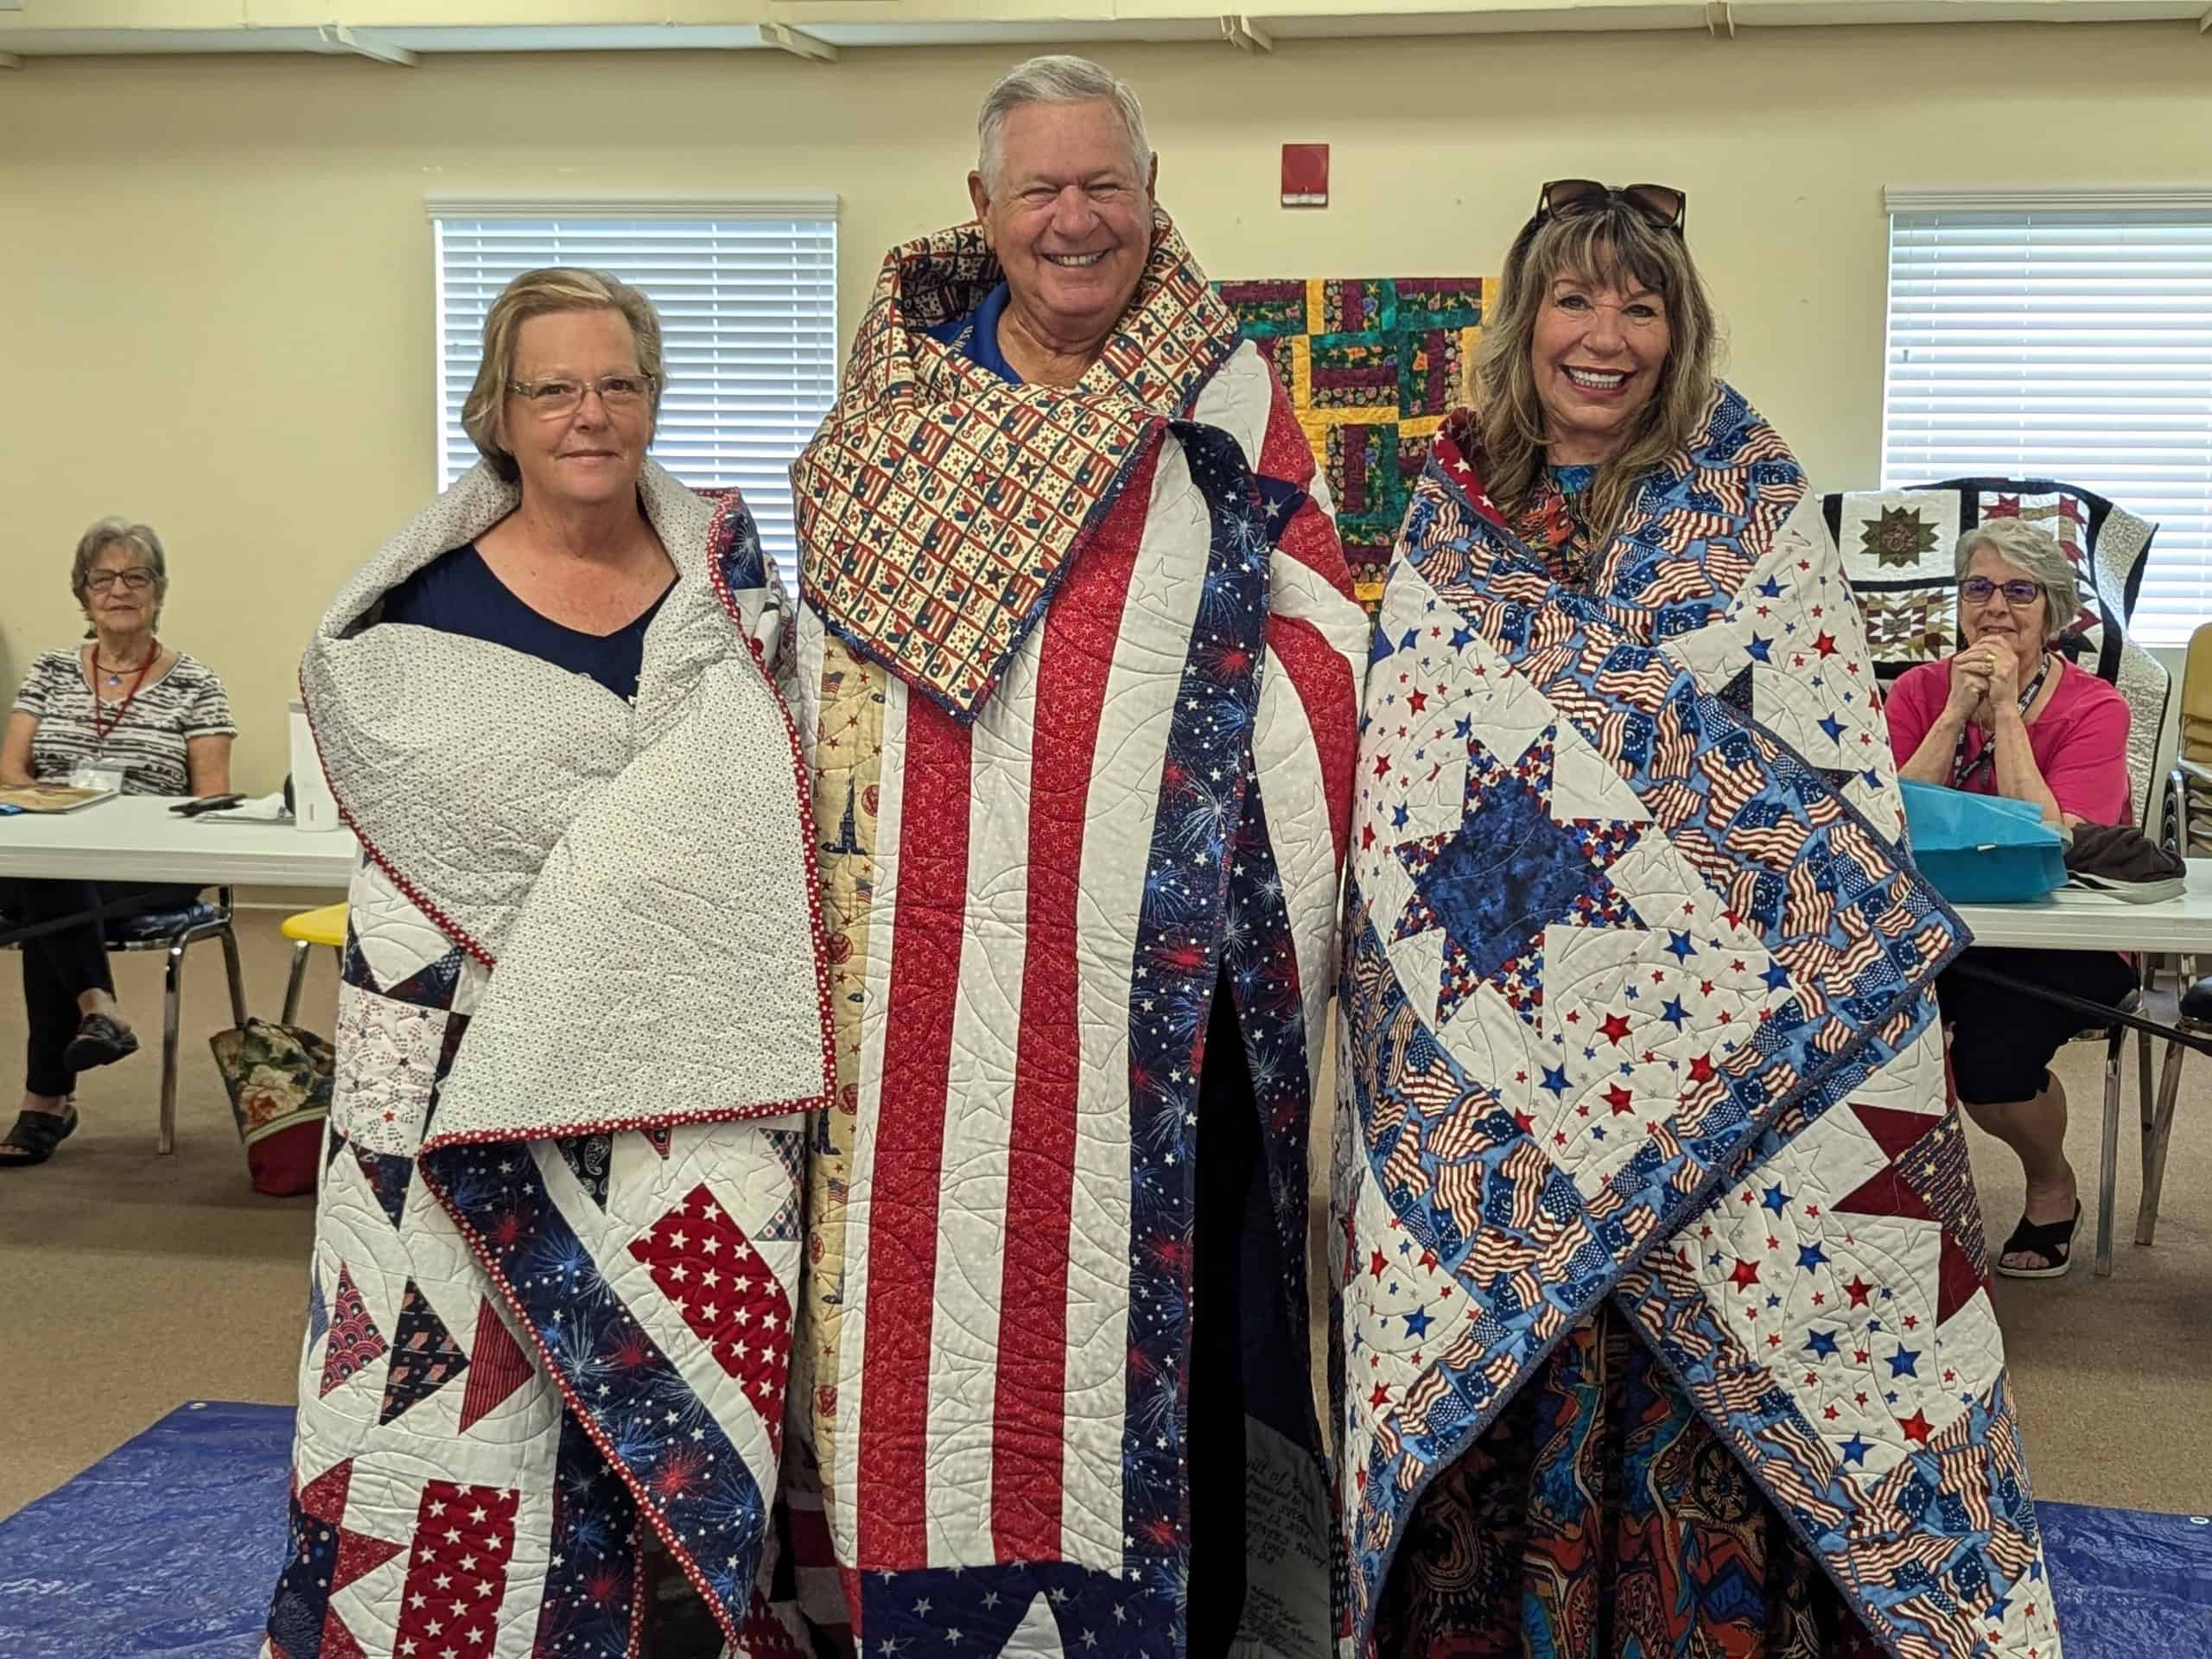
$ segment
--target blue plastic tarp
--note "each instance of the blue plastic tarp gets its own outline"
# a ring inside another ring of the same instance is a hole
[[[287,1495],[293,1413],[286,1408],[205,1402],[182,1407],[59,1490],[0,1523],[0,1656],[23,1659],[246,1659],[256,1652],[268,1598],[287,1548]],[[2212,1518],[2042,1503],[2037,1505],[2069,1659],[2212,1659]]]

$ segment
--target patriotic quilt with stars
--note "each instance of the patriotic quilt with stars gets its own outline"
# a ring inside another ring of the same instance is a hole
[[[796,1656],[797,1622],[772,1529],[798,1294],[807,1115],[826,1103],[830,1076],[826,992],[797,742],[774,675],[789,665],[785,607],[741,500],[703,501],[648,462],[640,496],[679,574],[648,630],[635,702],[538,659],[476,639],[376,620],[391,587],[512,511],[516,493],[480,467],[435,502],[341,594],[310,647],[302,680],[331,786],[366,855],[352,886],[300,1384],[289,1549],[271,1601],[264,1659],[625,1659],[639,1651],[645,1598],[636,1571],[649,1530],[683,1570],[741,1659]]]
[[[844,1606],[808,1608],[874,1656],[1103,1655],[1178,1659],[1206,1586],[1192,1578],[1193,1503],[1241,1506],[1249,1522],[1242,1653],[1325,1659],[1332,1637],[1332,1513],[1308,1373],[1306,1135],[1333,973],[1364,615],[1352,594],[1311,450],[1284,394],[1161,218],[1147,275],[1102,359],[1074,391],[1007,384],[925,331],[973,312],[1000,276],[973,225],[893,251],[836,413],[794,468],[802,537],[799,721],[811,765],[836,1034],[837,1096],[812,1151],[804,1391]],[[1262,1158],[1243,1220],[1247,1304],[1193,1305],[1201,1084],[1206,1110],[1243,1113]],[[1281,1340],[1251,1346],[1243,1410],[1197,1448],[1191,1436],[1193,1329],[1239,1316]],[[1249,1087],[1218,1084],[1227,1063],[1205,1046],[1217,995],[1232,998]],[[1192,1465],[1221,1457],[1248,1478],[1194,1494]]]
[[[1984,1653],[2050,1659],[2060,1649],[1986,1278],[1986,1255],[1959,1121],[1948,1100],[1932,984],[1967,935],[1899,848],[1901,815],[1862,626],[1816,499],[1783,442],[1732,391],[1719,391],[1698,442],[1648,481],[1582,585],[1566,588],[1484,495],[1471,422],[1447,423],[1414,494],[1372,649],[1359,756],[1339,1032],[1340,1414],[1356,1649],[1375,1652],[1374,1618],[1423,1496],[1609,1300],[1885,1650],[1913,1659]]]

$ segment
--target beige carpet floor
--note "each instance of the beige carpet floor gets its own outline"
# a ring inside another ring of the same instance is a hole
[[[86,1078],[80,1094],[85,1125],[47,1166],[0,1173],[0,1420],[10,1426],[0,1457],[0,1516],[54,1488],[181,1402],[197,1398],[289,1403],[304,1316],[311,1201],[253,1195],[205,1039],[229,1020],[217,947],[197,947],[188,967],[177,1154],[155,1154],[161,960],[152,954],[117,958],[122,997],[149,1041],[137,1058]],[[1997,1294],[2038,1496],[2082,1503],[2173,1510],[2212,1509],[2212,1061],[2193,1058],[2186,1071],[2157,1246],[2132,1245],[2139,1173],[2131,1052],[2120,1160],[2117,1273],[2103,1281],[2088,1272],[2092,1217],[2085,1218],[2075,1274],[2053,1284],[1998,1281]],[[256,912],[241,922],[249,995],[256,1012],[274,1017],[289,953],[271,912]],[[2060,1064],[2076,1104],[2069,1143],[2086,1185],[2094,1182],[2101,1051],[2077,1045]],[[2000,1240],[2019,1212],[2018,1170],[2002,1149],[1975,1135],[1973,1147],[1992,1235]],[[23,1024],[12,967],[0,963],[0,1054],[16,1086]],[[310,973],[303,1016],[327,1027],[334,995],[334,962],[322,951]]]

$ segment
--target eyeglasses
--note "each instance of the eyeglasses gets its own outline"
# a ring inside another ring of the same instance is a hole
[[[604,407],[611,411],[627,411],[640,407],[650,397],[655,383],[652,376],[640,373],[607,375],[588,382],[568,378],[551,378],[533,382],[508,381],[509,392],[524,400],[533,412],[544,419],[564,418],[580,408],[587,391],[596,391]]]
[[[2027,580],[2012,580],[1999,584],[1984,576],[1967,577],[1959,584],[1961,595],[1972,607],[1985,604],[1993,594],[2001,593],[2008,605],[2018,607],[2031,604],[2040,596],[2041,589],[2036,582]]]
[[[1687,194],[1675,188],[1644,182],[1616,188],[1587,178],[1549,181],[1542,187],[1535,222],[1600,210],[1617,200],[1636,210],[1655,230],[1681,232],[1686,220]]]
[[[130,591],[143,590],[151,586],[156,577],[152,569],[143,567],[131,567],[118,570],[99,570],[90,573],[85,580],[88,591],[105,592],[118,582]]]

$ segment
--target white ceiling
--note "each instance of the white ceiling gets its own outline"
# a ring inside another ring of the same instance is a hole
[[[2157,22],[2212,25],[2212,0],[1624,0],[1611,4],[1559,0],[1423,0],[1419,9],[1383,12],[1350,0],[1276,0],[1284,11],[1200,12],[1192,0],[1073,0],[1055,20],[1037,16],[1039,6],[1014,4],[995,19],[988,0],[937,6],[913,0],[902,20],[880,21],[891,5],[855,3],[872,21],[835,21],[839,6],[820,3],[777,7],[791,24],[589,22],[555,26],[510,23],[423,27],[200,26],[181,0],[101,7],[102,15],[160,20],[169,27],[117,21],[95,27],[44,27],[67,0],[0,0],[0,55],[19,58],[211,53],[353,53],[403,61],[411,54],[551,51],[795,49],[816,56],[847,48],[1121,41],[1238,43],[1260,50],[1274,41],[1550,31],[1700,30],[1721,35],[1761,28],[2021,22]],[[231,16],[249,16],[252,0],[232,0]],[[346,0],[331,0],[330,10],[344,15]]]

